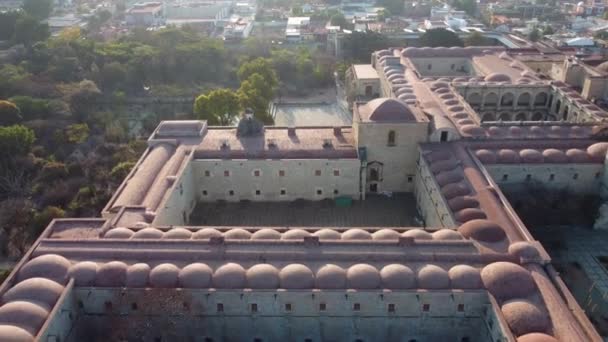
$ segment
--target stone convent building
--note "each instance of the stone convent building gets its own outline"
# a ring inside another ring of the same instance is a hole
[[[502,192],[504,186],[523,186],[533,180],[551,188],[594,193],[607,183],[605,168],[608,143],[600,141],[607,112],[588,102],[565,83],[543,79],[502,48],[412,48],[375,51],[369,65],[352,68],[353,92],[369,101],[354,103],[352,127],[264,127],[246,116],[237,127],[210,127],[203,121],[163,121],[148,140],[149,147],[102,212],[102,218],[53,220],[0,288],[0,341],[205,341],[351,341],[555,342],[602,341],[554,268],[547,253],[526,228]],[[313,227],[191,226],[189,219],[197,203],[314,200],[345,198],[361,200],[386,192],[414,194],[423,227]]]

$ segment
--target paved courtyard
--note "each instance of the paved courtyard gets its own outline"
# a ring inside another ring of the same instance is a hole
[[[190,225],[233,226],[312,226],[351,227],[383,227],[416,226],[420,225],[416,219],[416,211],[415,198],[410,194],[399,194],[389,198],[382,196],[372,196],[363,201],[354,201],[350,207],[339,207],[331,200],[318,201],[270,202],[249,202],[229,203],[225,202],[203,203],[198,203],[190,218]]]
[[[353,124],[351,114],[344,110],[341,106],[335,103],[300,104],[290,104],[286,103],[280,104],[276,104],[275,121],[275,126],[344,126]]]

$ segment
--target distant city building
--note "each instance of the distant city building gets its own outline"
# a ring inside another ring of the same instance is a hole
[[[125,14],[125,20],[127,25],[148,27],[155,26],[163,25],[165,23],[165,19],[163,5],[161,2],[145,2],[143,3],[137,3],[127,10]]]
[[[285,38],[287,42],[293,42],[291,43],[300,42],[305,40],[309,40],[314,38],[312,33],[310,29],[310,17],[289,17],[287,23],[285,31]]]
[[[243,39],[248,38],[253,28],[253,21],[246,18],[241,17],[237,16],[233,16],[224,24],[224,28],[223,35],[224,39],[228,40],[237,39]]]

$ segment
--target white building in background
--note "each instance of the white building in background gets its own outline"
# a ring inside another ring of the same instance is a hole
[[[248,38],[253,28],[253,21],[248,18],[237,16],[232,16],[224,25],[223,37],[225,40],[242,39]]]
[[[127,25],[148,27],[155,26],[159,26],[165,23],[164,7],[162,2],[146,2],[142,3],[137,3],[127,10],[125,14],[125,20]]]
[[[310,21],[310,17],[289,17],[287,23],[285,31],[285,37],[288,42],[300,42],[304,40],[311,39],[312,35],[309,29]]]

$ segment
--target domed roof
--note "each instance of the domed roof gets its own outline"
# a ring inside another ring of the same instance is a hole
[[[235,263],[227,263],[215,270],[213,277],[213,284],[215,288],[230,289],[243,288],[245,285],[246,276],[246,272],[244,268],[240,265]]]
[[[342,289],[346,288],[346,271],[342,267],[335,265],[331,264],[327,264],[318,269],[316,275],[315,284],[315,288],[322,289]]]
[[[539,332],[546,332],[550,325],[550,320],[545,309],[525,299],[515,299],[504,303],[501,308],[504,318],[512,331],[517,337],[528,333]]]
[[[123,227],[119,227],[111,229],[105,233],[104,238],[113,239],[127,239],[131,238],[134,234],[135,233],[131,230],[127,228]]]
[[[527,163],[543,163],[544,159],[542,153],[537,150],[533,149],[524,149],[519,152],[522,162]]]
[[[242,240],[249,240],[251,236],[251,233],[243,229],[239,228],[233,228],[235,229],[231,229],[224,233],[224,237],[227,239]]]
[[[516,342],[559,342],[557,339],[549,335],[541,333],[529,333],[531,334],[526,334],[518,337]]]
[[[254,240],[277,240],[281,239],[281,233],[273,229],[268,228],[264,228],[262,229],[257,231],[252,234],[251,239]]]
[[[42,277],[57,281],[59,283],[64,283],[66,279],[67,273],[71,265],[69,260],[62,256],[51,254],[39,256],[30,260],[19,270],[18,279],[22,280],[35,277]]]
[[[579,149],[568,149],[566,152],[566,156],[568,157],[571,162],[578,163],[584,163],[588,162],[592,159],[591,158],[587,152],[583,150]]]
[[[487,242],[499,242],[505,239],[506,237],[505,231],[503,230],[501,226],[491,221],[484,219],[474,219],[476,220],[471,220],[461,225],[457,230],[466,238],[473,239],[478,241]]]
[[[459,164],[458,160],[452,159],[445,159],[447,160],[443,160],[432,162],[431,163],[430,170],[435,174],[437,174],[441,172],[451,171],[457,168]]]
[[[48,316],[50,308],[46,304],[27,301],[13,301],[0,306],[0,324],[8,324],[17,326],[26,330],[34,335],[36,334],[43,324]]]
[[[499,73],[491,73],[484,78],[484,81],[489,82],[511,82],[511,78],[508,75]]]
[[[474,220],[486,219],[487,217],[484,211],[478,208],[465,208],[454,213],[454,217],[458,222],[465,223]]]
[[[463,238],[462,237],[458,232],[451,229],[441,229],[432,233],[433,240],[460,240]]]
[[[606,154],[608,150],[608,142],[599,142],[601,143],[596,143],[592,145],[587,148],[587,152],[591,157],[594,161],[602,161],[606,158]]]
[[[443,195],[447,200],[451,199],[455,197],[462,196],[470,194],[470,189],[467,184],[463,182],[458,182],[460,183],[455,183],[449,184],[441,188],[441,192]]]
[[[391,264],[382,268],[380,275],[382,283],[382,287],[388,289],[410,289],[416,287],[416,277],[413,271],[408,267],[403,265],[397,264]]]
[[[282,234],[281,239],[282,240],[301,240],[312,235],[309,232],[302,229],[290,229]]]
[[[528,242],[524,241],[521,241],[510,244],[508,248],[508,253],[517,257],[530,260],[531,259],[537,259],[540,255],[538,249],[532,244]]]
[[[341,234],[335,230],[324,228],[313,233],[313,236],[317,236],[321,240],[337,240],[341,239]]]
[[[362,229],[357,228],[353,228],[346,231],[342,233],[342,240],[371,240],[372,238],[371,234],[368,232]]]
[[[372,236],[373,240],[397,240],[400,238],[400,234],[397,232],[391,229],[382,229],[373,233]]]
[[[483,286],[479,270],[469,265],[456,265],[449,270],[448,273],[450,280],[452,288],[457,289],[477,289]]]
[[[484,267],[481,272],[481,276],[483,283],[487,290],[499,300],[508,300],[508,299],[525,297],[533,293],[536,289],[536,285],[529,271],[522,267],[516,264],[508,262],[495,262]]]
[[[446,289],[450,287],[450,280],[447,272],[439,266],[428,264],[419,269],[418,274],[418,286],[423,289]]]
[[[475,208],[479,206],[479,202],[473,197],[469,196],[461,196],[450,199],[448,202],[448,205],[450,209],[454,212],[456,212],[466,208]]]
[[[151,270],[150,266],[144,263],[138,263],[131,265],[127,268],[126,275],[126,283],[125,281],[127,287],[140,288],[147,287],[149,278],[149,275]]]
[[[485,132],[485,131],[482,127],[472,124],[474,125],[465,125],[461,127],[461,129],[462,133],[475,137],[483,136]]]
[[[127,265],[125,263],[118,261],[114,261],[103,264],[99,267],[97,271],[96,282],[96,286],[105,287],[120,287],[125,284],[126,276]]]
[[[545,149],[542,153],[544,158],[546,162],[551,163],[564,163],[568,161],[568,158],[564,152],[556,149],[551,148],[549,149]]]
[[[463,180],[463,173],[457,170],[451,170],[453,171],[440,172],[440,173],[436,175],[435,179],[439,186],[442,187],[448,184],[455,183],[457,183]]]
[[[192,235],[192,232],[187,229],[183,228],[172,228],[163,234],[163,239],[190,239]]]
[[[509,164],[518,163],[520,162],[520,158],[519,154],[515,151],[510,149],[500,149],[497,154],[499,163]]]
[[[284,289],[308,289],[313,288],[314,284],[314,277],[313,273],[307,266],[300,264],[291,264],[284,267],[279,273],[280,287]]]
[[[435,162],[444,160],[451,159],[452,155],[448,152],[444,150],[438,150],[440,151],[435,151],[428,153],[424,154],[424,157],[431,163],[435,163]]]
[[[365,264],[357,264],[350,267],[347,272],[347,284],[348,288],[353,289],[374,289],[379,287],[380,283],[380,275],[377,269],[371,265]]]
[[[30,333],[23,329],[12,325],[0,325],[0,340],[4,342],[34,342],[34,337]]]
[[[98,265],[95,262],[87,261],[77,263],[70,267],[68,271],[68,277],[73,278],[75,286],[91,286],[95,284],[96,277]]]
[[[604,62],[602,63],[596,67],[599,70],[603,72],[608,73],[608,62]]]
[[[179,272],[178,277],[178,281],[181,287],[186,288],[207,288],[211,286],[213,271],[207,264],[201,263],[192,263],[182,268]]]
[[[402,236],[412,238],[416,240],[430,240],[432,239],[432,235],[428,232],[418,228],[414,229],[409,230],[402,234]]]
[[[216,229],[212,228],[204,228],[202,229],[196,230],[192,235],[193,240],[194,239],[209,239],[212,237],[218,237],[222,236],[222,233]]]
[[[485,149],[480,149],[475,152],[476,157],[483,163],[486,163],[491,164],[496,163],[497,159],[497,157],[494,151],[489,150]]]
[[[137,231],[133,234],[132,238],[137,239],[161,239],[163,235],[163,233],[160,229],[152,228],[148,227]]]
[[[178,281],[178,276],[180,269],[174,265],[170,263],[164,263],[154,267],[151,271],[149,275],[149,282],[152,287],[159,288],[176,288]]]
[[[64,288],[63,286],[54,281],[44,278],[31,278],[20,282],[5,292],[2,298],[3,302],[17,301],[19,300],[40,302],[49,305],[49,306],[54,305]]]
[[[247,270],[246,274],[247,286],[248,288],[257,289],[275,289],[279,287],[279,270],[272,265],[268,264],[256,264]]]
[[[359,112],[362,118],[370,121],[381,122],[412,121],[417,121],[416,117],[406,104],[400,100],[389,98],[380,98],[369,101],[366,105],[359,107]]]

